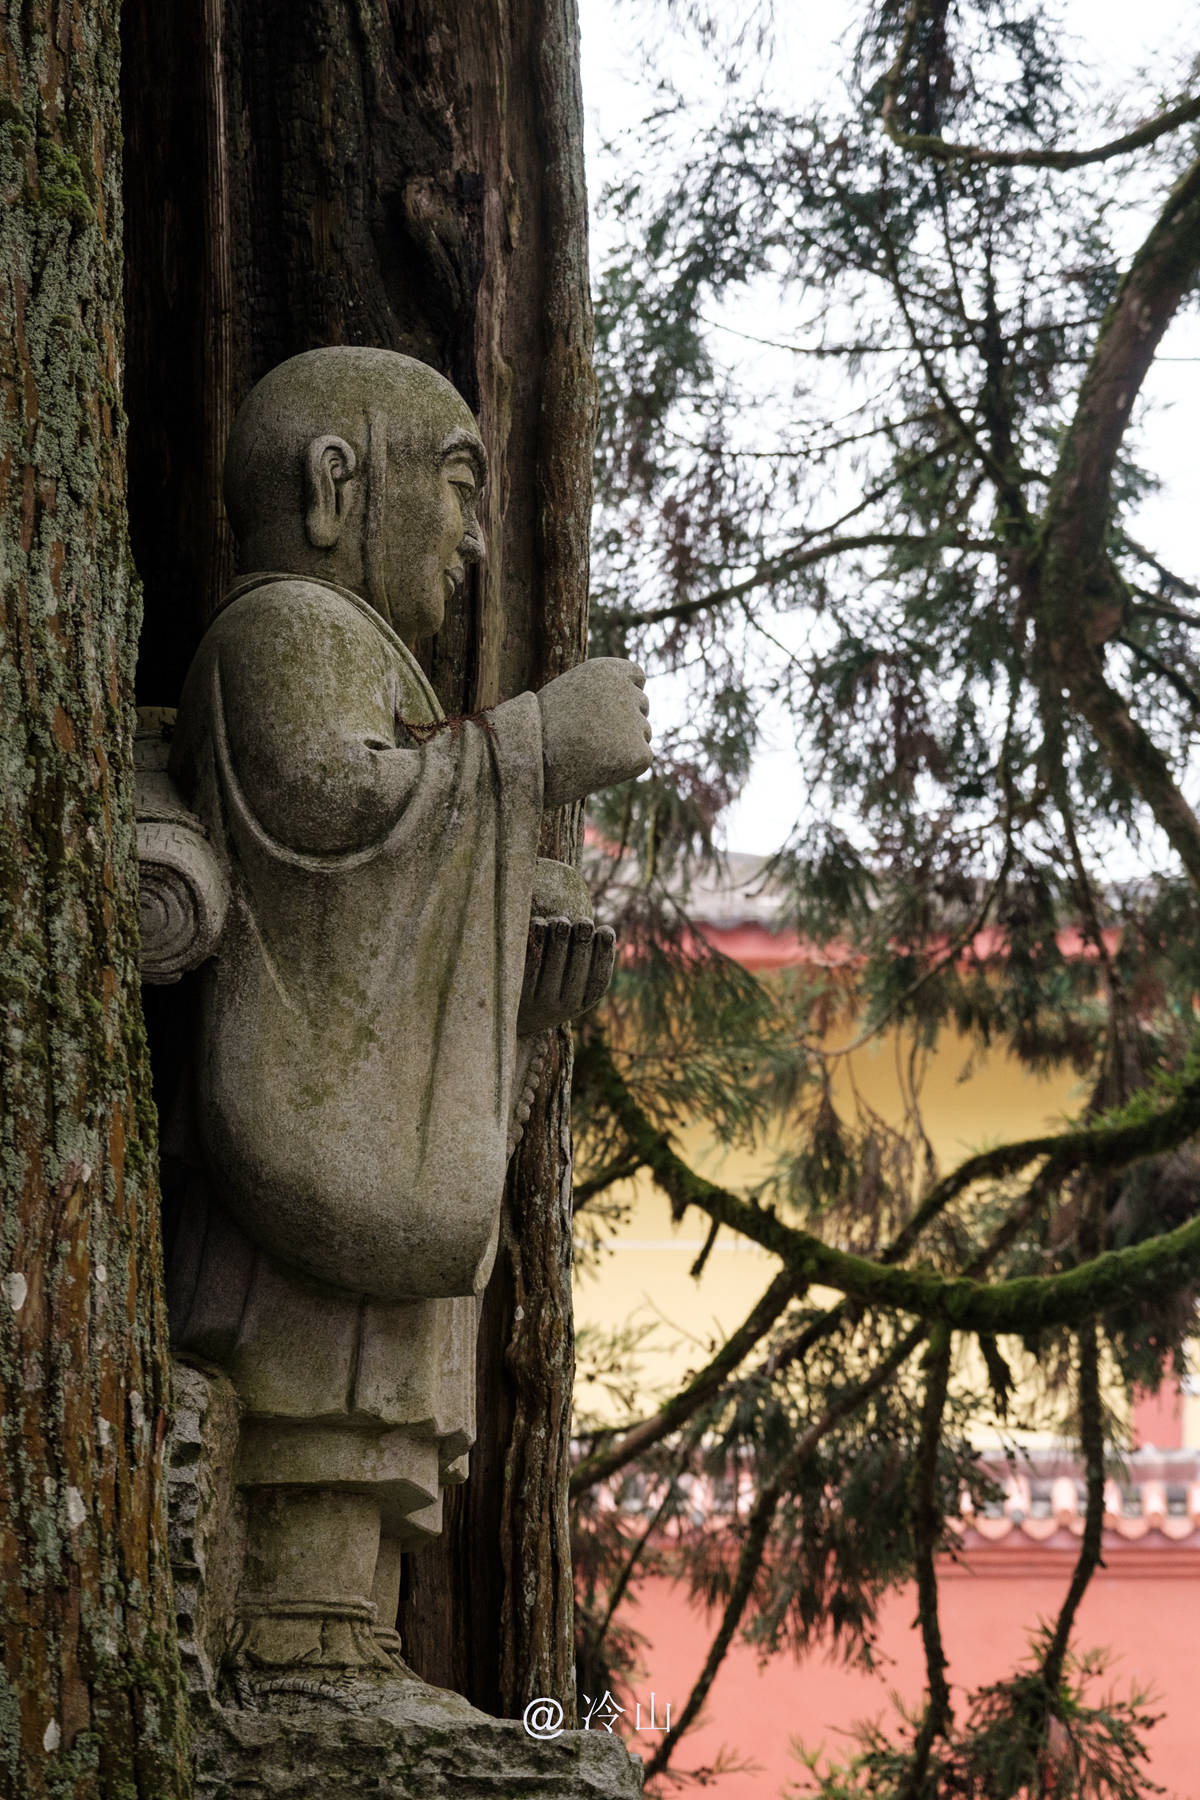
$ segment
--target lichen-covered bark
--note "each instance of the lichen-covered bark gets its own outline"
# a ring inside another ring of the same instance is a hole
[[[116,0],[28,0],[0,13],[0,570],[5,624],[0,645],[0,1062],[0,1637],[0,1792],[11,1796],[171,1800],[189,1791],[166,1549],[162,1450],[167,1394],[153,1119],[138,1002],[137,891],[131,758],[132,680],[138,609],[126,538],[120,270],[121,220]]]
[[[545,682],[584,654],[593,388],[575,0],[182,0],[125,0],[131,527],[148,603],[138,688],[143,702],[173,704],[186,664],[229,574],[229,544],[220,516],[218,470],[231,415],[256,378],[284,357],[323,343],[368,343],[412,353],[444,371],[478,412],[491,470],[483,511],[489,559],[424,659],[448,712],[469,711]],[[468,1492],[455,1498],[441,1542],[412,1559],[401,1626],[410,1660],[426,1677],[454,1685],[482,1706],[515,1714],[535,1692],[570,1697],[573,1667],[566,1541],[567,1412],[573,1357],[567,1266],[569,1048],[564,1038],[551,1062],[510,1186],[503,1247],[481,1329],[479,1435]],[[548,821],[543,851],[570,858],[577,848],[577,817]]]

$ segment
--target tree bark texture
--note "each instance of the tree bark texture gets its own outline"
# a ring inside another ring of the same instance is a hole
[[[482,511],[489,552],[463,603],[422,655],[448,713],[467,712],[544,683],[584,655],[593,398],[576,0],[187,0],[175,7],[125,0],[131,530],[147,596],[139,688],[142,702],[169,704],[232,567],[218,489],[221,455],[236,407],[257,378],[285,357],[325,343],[369,343],[414,354],[447,374],[478,414],[491,468]],[[568,1278],[569,1042],[558,1042],[509,1183],[502,1248],[480,1331],[479,1432],[468,1488],[451,1503],[443,1539],[410,1561],[401,1624],[408,1657],[425,1677],[452,1685],[491,1711],[514,1714],[536,1693],[570,1699],[572,1671],[566,1496],[569,1395],[573,1361]],[[578,817],[548,819],[542,853],[573,858]]]
[[[153,1114],[138,997],[137,870],[133,818],[132,701],[139,604],[127,544],[122,363],[120,139],[117,0],[30,0],[0,12],[0,760],[0,1017],[2,1024],[0,1290],[0,1793],[29,1800],[175,1800],[190,1790],[167,1552],[162,1452],[168,1395]]]

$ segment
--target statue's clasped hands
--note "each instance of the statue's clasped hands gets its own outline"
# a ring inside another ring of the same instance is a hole
[[[611,927],[595,925],[592,920],[534,916],[531,923],[517,1033],[524,1038],[585,1014],[600,1001],[608,989],[615,963],[615,933]]]
[[[548,684],[538,695],[543,735],[544,803],[547,808],[577,800],[598,789],[642,774],[651,764],[648,704],[643,670],[620,658],[598,658],[579,665]],[[587,1012],[600,1000],[610,983],[615,957],[615,935],[611,928],[595,925],[590,917],[560,916],[558,901],[540,905],[536,892],[517,1031],[524,1038]]]

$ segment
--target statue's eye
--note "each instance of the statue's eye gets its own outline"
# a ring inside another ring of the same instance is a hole
[[[474,470],[469,463],[462,461],[455,461],[448,466],[446,471],[447,477],[465,505],[473,504],[476,498],[478,485]]]

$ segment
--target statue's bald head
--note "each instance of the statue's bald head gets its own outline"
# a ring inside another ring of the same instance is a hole
[[[239,549],[239,567],[325,577],[360,592],[408,639],[437,628],[446,598],[462,584],[463,565],[484,553],[473,504],[485,474],[484,452],[475,421],[462,397],[435,369],[399,353],[366,347],[337,346],[307,352],[279,365],[257,384],[239,410],[228,446],[224,474],[225,500]],[[454,504],[463,506],[462,518],[448,514]]]

